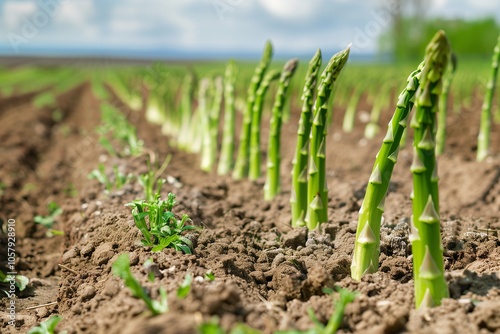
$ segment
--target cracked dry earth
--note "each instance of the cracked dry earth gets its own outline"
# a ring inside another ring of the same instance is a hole
[[[156,153],[160,160],[170,153],[173,158],[163,176],[175,181],[164,185],[163,196],[172,191],[178,196],[177,214],[189,214],[194,224],[204,228],[189,235],[194,243],[193,256],[167,249],[154,253],[140,245],[140,232],[135,228],[129,209],[123,205],[143,195],[136,181],[106,195],[101,185],[86,176],[101,160],[109,168],[116,164],[126,173],[143,173],[146,169],[145,158],[110,158],[98,144],[95,129],[100,120],[99,103],[87,83],[59,96],[58,104],[64,119],[54,123],[49,109],[37,109],[30,103],[32,95],[0,98],[0,177],[6,186],[0,201],[2,222],[16,218],[18,271],[31,279],[29,288],[18,295],[16,328],[7,326],[6,298],[0,299],[0,333],[21,333],[54,313],[63,317],[58,329],[74,333],[196,333],[200,323],[216,317],[227,330],[240,321],[267,334],[279,329],[306,329],[313,326],[306,309],[312,308],[320,321],[326,322],[332,311],[332,297],[324,294],[321,288],[337,286],[360,292],[355,301],[347,306],[340,333],[500,333],[500,244],[496,230],[500,230],[500,128],[493,125],[492,156],[482,163],[475,162],[475,146],[481,101],[475,100],[471,108],[450,116],[447,152],[439,158],[441,212],[446,275],[451,295],[441,306],[423,311],[414,311],[411,249],[408,240],[411,182],[411,152],[408,145],[401,151],[387,197],[381,247],[380,270],[357,283],[349,277],[358,212],[375,155],[383,137],[382,133],[373,141],[362,140],[363,126],[359,121],[353,133],[346,134],[339,128],[344,110],[336,109],[329,137],[327,159],[330,221],[317,232],[289,228],[290,164],[294,147],[298,110],[293,111],[292,119],[283,128],[283,193],[270,203],[263,200],[263,182],[238,181],[200,171],[198,157],[178,151],[170,145],[157,126],[146,123],[142,114],[123,109],[148,148]],[[155,299],[161,285],[169,292],[169,312],[156,317],[150,317],[143,302],[135,298],[111,272],[111,264],[123,252],[130,254],[133,273]],[[46,237],[44,228],[33,223],[33,216],[45,213],[49,201],[60,203],[64,211],[56,227],[64,231],[64,236]],[[188,272],[196,276],[190,293],[184,300],[177,299],[175,291]],[[215,281],[201,279],[209,269],[215,274]],[[381,124],[386,124],[392,113],[386,109]],[[146,268],[142,264],[151,257],[155,264]],[[148,272],[154,272],[154,283],[147,280]],[[1,249],[3,255],[6,244],[2,234]],[[27,308],[48,304],[31,310]]]

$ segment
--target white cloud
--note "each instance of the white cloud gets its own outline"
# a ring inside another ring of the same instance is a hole
[[[72,26],[78,26],[80,27],[86,25],[94,13],[94,4],[89,0],[73,0],[71,1],[63,1],[59,10],[55,16],[55,22],[58,24]]]
[[[318,11],[321,7],[321,2],[317,0],[311,0],[307,1],[301,0],[275,0],[271,1],[267,0],[259,0],[260,4],[271,14],[279,18],[290,20],[305,19],[309,19],[313,17]]]
[[[387,5],[387,0],[198,0],[146,0],[60,0],[63,4],[50,22],[26,47],[37,46],[67,48],[166,50],[183,51],[196,56],[202,56],[208,52],[225,54],[230,56],[250,52],[255,55],[261,52],[264,42],[270,38],[275,46],[276,55],[311,54],[319,47],[328,52],[338,50],[350,42],[354,42],[353,52],[375,52],[377,45],[377,33],[372,34],[374,22],[379,23],[380,30],[390,28],[383,18],[373,16]],[[500,21],[500,12],[495,1],[457,0],[435,0],[426,12],[428,16],[464,17],[469,18],[496,14]],[[4,4],[0,9],[3,27],[0,23],[0,36],[6,36],[8,32],[21,29],[23,16],[30,19],[37,10],[37,0],[0,0]],[[366,41],[362,40],[361,33],[369,35]],[[217,4],[224,9],[222,13],[217,10]]]
[[[32,15],[36,12],[37,8],[36,3],[31,1],[17,2],[8,1],[3,4],[3,18],[2,20],[6,29],[9,30],[14,30],[18,28],[22,23],[22,18],[25,18],[29,20]]]

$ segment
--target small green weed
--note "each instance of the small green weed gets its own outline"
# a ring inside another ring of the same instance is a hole
[[[112,270],[113,274],[119,277],[124,280],[125,285],[131,290],[133,295],[143,300],[148,308],[154,316],[168,311],[167,294],[164,288],[160,287],[159,294],[160,292],[160,300],[153,300],[148,294],[146,290],[142,287],[138,281],[133,275],[130,269],[130,260],[128,254],[121,254],[115,261],[112,266]]]
[[[153,251],[160,251],[167,247],[172,247],[178,251],[182,251],[187,254],[191,254],[193,246],[191,240],[182,235],[183,232],[190,230],[198,229],[198,227],[185,224],[190,219],[185,213],[179,220],[171,210],[176,203],[174,194],[169,193],[166,200],[160,200],[158,195],[151,201],[137,200],[126,204],[126,206],[132,207],[132,214],[136,225],[143,235],[142,244],[146,246],[153,246]],[[148,221],[146,223],[146,216]]]

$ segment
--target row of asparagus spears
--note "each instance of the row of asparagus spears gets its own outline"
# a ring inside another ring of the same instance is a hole
[[[399,148],[409,130],[413,128],[413,162],[410,168],[413,176],[412,212],[410,238],[412,245],[415,286],[415,301],[417,308],[437,305],[449,294],[445,280],[440,231],[438,180],[436,155],[443,152],[446,129],[446,103],[456,65],[456,61],[444,32],[439,31],[427,46],[424,61],[409,75],[406,86],[398,96],[396,108],[374,163],[359,214],[351,271],[352,278],[359,280],[365,275],[377,271],[380,248],[380,228],[383,221],[384,205],[392,172],[398,158]],[[298,59],[292,59],[286,63],[281,71],[269,69],[273,51],[271,43],[267,42],[261,59],[252,76],[243,108],[237,156],[233,158],[236,151],[235,138],[236,107],[235,88],[237,69],[233,60],[227,64],[224,77],[204,78],[199,81],[197,113],[193,113],[194,78],[192,74],[186,76],[181,93],[180,127],[176,134],[178,146],[201,153],[201,168],[206,171],[214,169],[219,155],[217,174],[224,175],[231,173],[234,179],[248,178],[254,180],[261,178],[261,133],[264,104],[268,90],[274,81],[278,81],[271,114],[264,192],[265,199],[270,200],[280,193],[280,135],[288,89],[298,64]],[[319,49],[311,59],[306,73],[301,99],[302,103],[292,170],[291,205],[293,227],[305,226],[311,230],[328,221],[328,190],[326,176],[326,151],[330,101],[335,83],[349,57],[349,47],[333,56],[321,72],[322,55]],[[491,120],[491,108],[500,55],[500,36],[493,56],[493,71],[482,113],[482,120]],[[220,111],[224,110],[223,130],[220,151],[217,155]],[[378,130],[375,113],[366,130],[373,137]],[[478,147],[478,160],[485,159],[489,147]],[[486,138],[489,128],[481,122],[480,140]],[[344,128],[352,128],[352,114],[348,119],[344,118]],[[385,101],[379,100],[376,112]],[[359,99],[359,93],[353,92],[353,98]]]

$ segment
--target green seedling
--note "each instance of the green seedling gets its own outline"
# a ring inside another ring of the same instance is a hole
[[[215,318],[211,320],[202,324],[199,328],[200,334],[226,334],[226,332],[220,325],[218,320],[219,319]],[[261,331],[252,328],[244,324],[240,323],[231,329],[227,334],[261,334]]]
[[[325,327],[320,321],[319,321],[311,308],[308,309],[308,313],[311,320],[314,324],[314,328],[304,331],[290,330],[292,331],[283,331],[275,332],[275,334],[335,334],[339,328],[342,323],[346,306],[350,303],[354,301],[358,293],[356,292],[352,292],[346,289],[341,288],[337,289],[338,293],[338,299],[335,303],[334,310]],[[333,290],[329,289],[324,289],[324,292],[331,294]]]
[[[45,92],[36,96],[34,100],[33,101],[33,105],[38,108],[42,108],[46,107],[50,108],[55,106],[57,102],[56,101],[54,94],[50,92]]]
[[[62,319],[62,317],[58,315],[54,315],[45,321],[40,323],[40,325],[32,328],[28,330],[27,334],[55,334],[56,332],[55,331],[58,324]],[[58,333],[61,334],[68,333],[65,331],[59,331]]]
[[[99,99],[100,100],[107,100],[109,97],[109,93],[104,85],[102,80],[95,78],[94,77],[91,81],[91,88],[93,95]]]
[[[102,125],[96,129],[100,136],[99,141],[103,148],[107,150],[109,154],[116,156],[120,155],[113,145],[112,140],[120,144],[120,151],[123,151],[123,155],[130,156],[136,156],[142,153],[143,147],[143,142],[137,138],[135,127],[129,123],[124,114],[109,103],[103,103],[101,106],[101,111]]]
[[[25,276],[21,275],[16,275],[14,276],[15,284],[16,288],[20,291],[24,291],[29,283],[29,278]],[[12,279],[12,275],[7,275],[2,271],[0,269],[0,285],[5,285],[10,283]],[[6,291],[4,291],[7,295],[8,295]]]
[[[64,115],[63,112],[59,109],[57,109],[53,111],[51,117],[52,115],[52,120],[57,123],[61,121],[63,119]]]
[[[151,201],[137,200],[125,205],[132,208],[132,214],[136,225],[142,233],[144,238],[141,243],[145,246],[153,246],[153,251],[160,251],[167,247],[172,247],[178,251],[182,251],[187,254],[192,254],[192,241],[182,235],[186,231],[198,229],[198,227],[185,224],[190,218],[185,214],[178,220],[172,211],[172,209],[175,204],[175,194],[169,193],[166,200],[160,200],[157,194],[155,200]]]
[[[215,274],[211,271],[213,270],[208,270],[205,274],[204,276],[205,280],[212,281],[216,280],[215,279]]]
[[[140,184],[144,189],[145,199],[150,202],[154,200],[155,197],[160,195],[162,186],[167,181],[164,179],[160,179],[161,174],[165,171],[172,157],[169,153],[165,159],[162,165],[153,169],[151,166],[150,159],[147,160],[148,172],[143,174],[139,175],[138,180]]]
[[[38,215],[34,217],[34,222],[40,224],[44,226],[48,229],[47,234],[48,238],[54,235],[63,235],[63,231],[57,230],[52,229],[53,226],[55,222],[57,216],[61,215],[63,211],[61,207],[56,203],[52,201],[48,205],[48,209],[49,215],[45,216]]]
[[[191,286],[193,281],[193,277],[192,275],[188,273],[185,277],[183,281],[177,290],[177,297],[180,299],[184,299],[188,295],[191,290]]]
[[[75,197],[77,196],[78,192],[74,184],[72,183],[68,183],[63,190],[63,191],[67,196],[71,197]]]
[[[118,166],[113,166],[113,172],[114,176],[113,181],[108,177],[106,173],[104,164],[100,163],[98,166],[98,168],[91,171],[88,176],[89,179],[96,179],[100,183],[105,186],[106,191],[109,192],[114,189],[118,190],[122,188],[128,181],[132,179],[132,175],[130,174],[126,175],[119,171]]]
[[[125,284],[131,291],[134,296],[143,300],[147,307],[154,316],[164,313],[168,311],[167,295],[166,290],[161,286],[159,290],[160,296],[160,300],[153,300],[149,295],[145,289],[133,275],[130,268],[130,260],[128,254],[121,254],[115,261],[112,266],[112,270],[113,274],[123,279]]]

